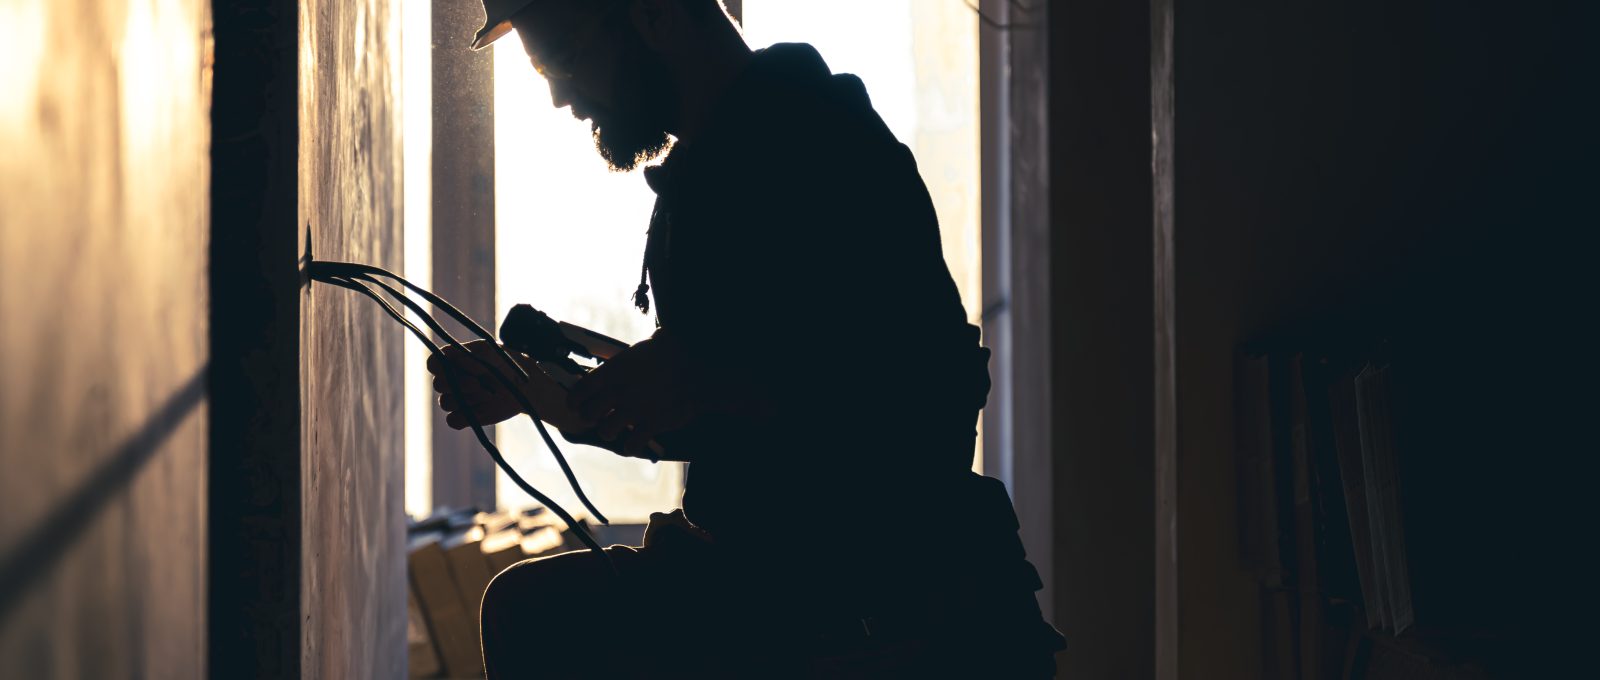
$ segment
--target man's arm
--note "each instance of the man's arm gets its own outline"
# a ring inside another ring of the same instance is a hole
[[[425,365],[434,376],[433,387],[439,395],[438,402],[446,414],[446,425],[461,431],[469,426],[466,415],[469,409],[481,425],[487,426],[505,421],[525,412],[520,402],[477,361],[455,347],[445,347],[442,353],[431,356]],[[496,367],[519,388],[522,395],[538,412],[540,419],[564,432],[579,432],[593,427],[594,423],[583,419],[566,404],[566,389],[542,371],[534,360],[513,350],[507,350],[530,376],[527,381],[522,381],[515,368],[508,366],[489,341],[479,340],[466,343],[462,346],[474,356]],[[460,393],[452,392],[444,372],[452,368],[463,378],[457,381]]]
[[[681,340],[669,331],[659,330],[650,338],[627,348],[586,375],[569,393],[566,405],[583,421],[597,424],[584,438],[613,443],[604,447],[630,457],[650,457],[646,449],[651,442],[713,416],[759,419],[765,407],[762,396],[689,352]],[[665,442],[669,459],[690,460],[693,453],[673,455],[670,438]]]

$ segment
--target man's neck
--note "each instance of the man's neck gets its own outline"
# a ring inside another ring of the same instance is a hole
[[[715,45],[709,45],[692,60],[688,66],[679,69],[675,75],[678,80],[680,94],[676,125],[670,131],[681,143],[690,141],[697,136],[724,94],[740,76],[751,59],[752,52],[736,34],[732,40]]]

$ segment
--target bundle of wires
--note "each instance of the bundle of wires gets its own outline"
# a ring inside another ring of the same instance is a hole
[[[467,377],[455,363],[442,357],[443,349],[378,291],[382,291],[417,315],[430,330],[447,345],[479,365],[513,396],[534,425],[561,468],[571,487],[587,510],[603,525],[610,522],[588,499],[571,468],[533,406],[519,387],[500,367],[467,349],[430,313],[402,291],[379,279],[389,279],[412,291],[491,345],[507,366],[514,370],[523,383],[530,379],[529,374],[490,333],[464,313],[440,297],[385,269],[365,264],[313,260],[307,268],[311,279],[355,291],[372,299],[392,318],[406,328],[435,355],[440,355],[444,378],[451,392],[460,395],[459,382]],[[495,462],[521,489],[560,517],[589,549],[595,552],[609,565],[611,560],[598,543],[570,513],[526,481],[512,468],[488,436],[476,415],[465,403],[460,410],[479,443]]]

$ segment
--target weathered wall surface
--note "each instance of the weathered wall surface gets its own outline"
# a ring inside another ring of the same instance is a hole
[[[302,678],[399,678],[405,675],[405,574],[403,512],[402,342],[410,340],[375,304],[348,291],[317,284],[301,290],[301,328],[302,592]],[[402,256],[400,73],[401,56],[399,3],[391,0],[344,1],[302,0],[300,7],[299,193],[300,227],[309,248],[301,257],[366,262],[399,272]]]
[[[110,0],[92,3],[9,0],[0,4],[0,235],[0,503],[0,678],[200,678],[205,672],[205,438],[208,87],[208,4],[194,0]]]

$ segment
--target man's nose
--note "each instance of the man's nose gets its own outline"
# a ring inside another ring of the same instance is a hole
[[[574,103],[572,88],[559,79],[549,78],[547,80],[550,90],[552,105],[556,108],[562,108],[570,106]]]

